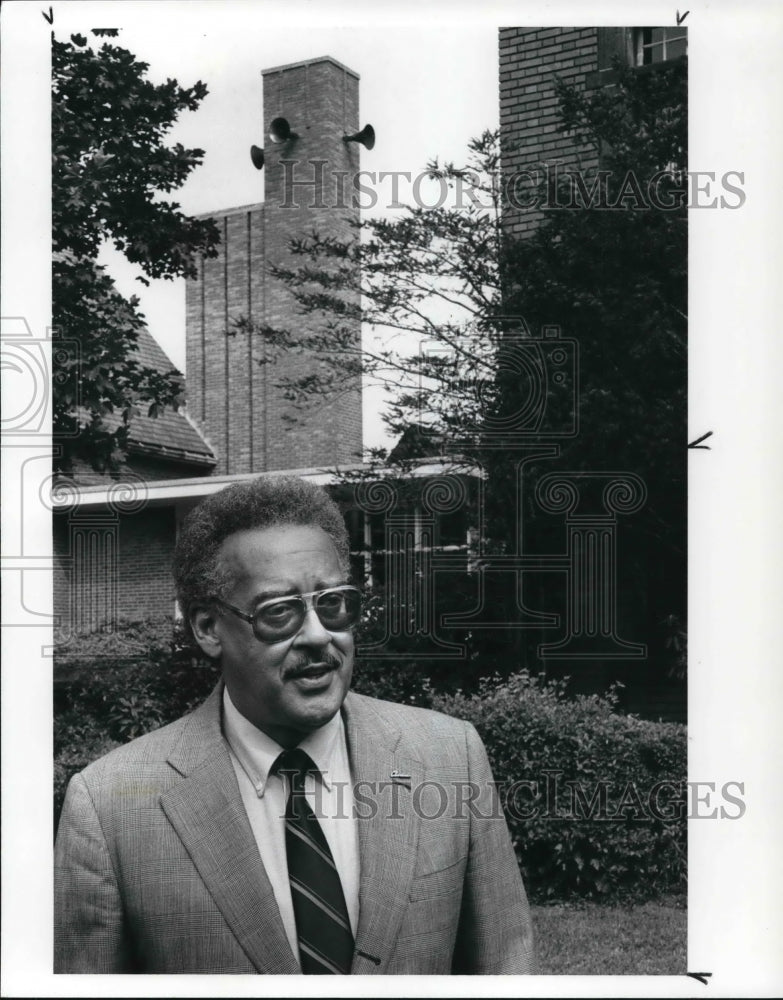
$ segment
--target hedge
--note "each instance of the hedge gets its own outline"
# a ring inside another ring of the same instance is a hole
[[[428,679],[425,665],[390,666],[387,660],[356,664],[353,687],[362,693],[432,708],[474,723],[486,746],[528,890],[533,900],[647,898],[684,887],[686,854],[684,800],[686,765],[685,726],[645,721],[618,711],[616,694],[568,697],[566,681],[547,682],[522,671],[507,677],[484,678],[474,694],[437,692]],[[218,680],[215,664],[193,654],[180,627],[162,619],[156,622],[127,622],[117,629],[79,637],[57,650],[55,661],[55,819],[58,815],[70,776],[113,747],[177,718],[199,705]]]
[[[686,728],[681,724],[646,721],[617,711],[617,694],[567,696],[567,681],[547,682],[522,671],[506,679],[492,678],[483,681],[477,694],[434,697],[432,708],[473,722],[484,741],[507,816],[514,846],[533,898],[540,901],[578,897],[595,899],[648,898],[685,888],[686,869],[686,782],[687,760]]]
[[[204,699],[217,681],[220,673],[214,663],[194,654],[186,641],[181,624],[162,618],[154,621],[125,621],[112,628],[74,637],[68,642],[55,647],[54,681],[55,825],[58,821],[67,785],[71,776],[114,747],[176,719],[190,711]]]

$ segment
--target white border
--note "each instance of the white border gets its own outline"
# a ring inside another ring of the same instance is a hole
[[[783,23],[778,3],[688,3],[691,74],[691,169],[744,171],[747,201],[741,210],[691,213],[691,438],[712,429],[711,450],[691,452],[690,519],[691,589],[690,778],[744,781],[747,813],[740,821],[691,822],[689,969],[714,973],[708,988],[686,977],[544,977],[533,980],[382,979],[316,984],[321,995],[445,995],[638,996],[774,996],[781,981],[781,804],[775,778],[781,755],[781,689],[776,604],[781,595],[779,530],[781,438],[777,380],[781,371],[781,255],[780,108]],[[308,982],[268,977],[53,977],[45,971],[51,948],[51,662],[35,652],[48,641],[47,629],[8,629],[3,634],[3,996],[121,996],[304,995]],[[48,225],[48,28],[41,15],[48,5],[13,2],[3,6],[2,57],[3,315],[25,315],[37,336],[46,328],[50,311]],[[411,23],[436,27],[445,18],[506,24],[627,24],[630,6],[606,2],[597,9],[574,3],[485,4],[397,3],[392,4],[266,3],[270,31],[279,22],[305,29],[315,23]],[[4,449],[4,555],[30,557],[19,549],[21,513],[42,566],[47,560],[48,514],[22,494],[17,450]],[[666,3],[636,3],[632,8],[635,24],[673,24],[676,10]],[[30,599],[35,606],[51,600],[44,573],[40,593]]]

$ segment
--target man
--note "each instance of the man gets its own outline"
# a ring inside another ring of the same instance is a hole
[[[71,780],[58,832],[55,871],[55,972],[388,974],[527,973],[533,968],[528,904],[483,747],[473,726],[440,714],[372,699],[349,692],[353,663],[353,628],[360,615],[360,594],[348,584],[349,545],[341,513],[323,491],[296,478],[270,478],[232,486],[208,498],[186,518],[177,543],[174,566],[180,604],[200,649],[220,663],[223,681],[196,712],[108,754]]]

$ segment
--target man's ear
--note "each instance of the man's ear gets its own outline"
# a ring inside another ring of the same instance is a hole
[[[213,659],[219,658],[222,650],[221,642],[216,630],[217,612],[211,607],[197,607],[191,612],[190,622],[195,638],[203,652],[209,657]]]

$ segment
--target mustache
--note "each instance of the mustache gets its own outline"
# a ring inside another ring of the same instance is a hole
[[[302,656],[285,670],[284,678],[295,677],[309,668],[315,665],[325,665],[333,669],[338,669],[341,665],[341,661],[332,654],[327,653],[320,657],[314,657]]]

